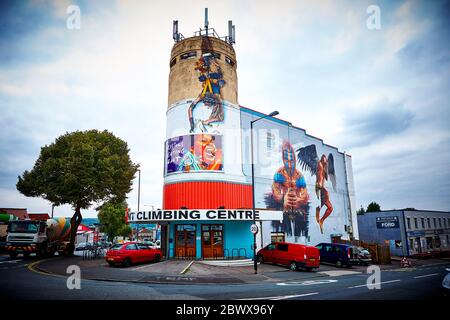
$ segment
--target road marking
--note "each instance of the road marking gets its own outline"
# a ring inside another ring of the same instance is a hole
[[[370,283],[369,285],[372,287],[375,286],[388,283],[400,282],[402,280],[390,280],[392,281],[388,281],[376,283]],[[348,289],[355,288],[363,287],[367,287],[368,285],[369,284],[364,284],[362,285],[348,287]]]
[[[291,282],[283,282],[277,283],[275,284],[281,286],[300,285],[305,285],[305,286],[318,284],[333,283],[337,282],[339,280],[330,279],[326,279],[328,280],[310,280],[298,282],[293,281]]]
[[[194,262],[194,260],[190,262],[180,273],[181,274],[182,274],[186,273]]]
[[[1,261],[0,264],[5,263],[16,263],[22,260],[8,260],[6,261]]]
[[[337,276],[342,276],[356,274],[361,274],[362,272],[346,270],[329,270],[331,271],[327,271],[317,272],[320,274],[325,274],[332,277]]]
[[[297,295],[276,296],[268,297],[261,297],[251,298],[235,299],[238,300],[279,300],[295,298],[308,296],[317,295],[318,293],[319,292],[315,292],[313,293],[309,293]]]
[[[434,274],[430,274],[418,276],[414,277],[414,279],[417,279],[427,277],[438,275],[440,274],[438,273],[432,273]]]

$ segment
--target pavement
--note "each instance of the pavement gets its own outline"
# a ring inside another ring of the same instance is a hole
[[[68,276],[67,269],[69,265],[76,265],[80,267],[82,279],[120,282],[189,284],[247,284],[267,282],[296,281],[307,280],[367,273],[367,267],[359,266],[339,269],[330,265],[321,264],[320,268],[313,272],[301,271],[291,271],[287,267],[270,264],[258,264],[258,274],[254,274],[253,266],[228,267],[203,264],[201,261],[179,260],[166,260],[156,263],[134,265],[130,268],[112,267],[107,264],[104,259],[84,260],[79,256],[73,257],[58,257],[37,261],[29,266],[32,270],[55,275]],[[417,260],[412,261],[414,267],[429,265],[450,264],[450,259],[441,259]],[[393,260],[392,264],[379,266],[382,271],[393,270],[404,270],[398,261]]]

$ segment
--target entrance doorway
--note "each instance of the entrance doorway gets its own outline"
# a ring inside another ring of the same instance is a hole
[[[188,257],[194,259],[196,255],[196,225],[176,225],[175,233],[175,256],[178,257],[184,257],[182,258]]]
[[[201,225],[202,235],[202,257],[206,259],[209,258],[223,258],[223,225],[212,224],[210,225]]]

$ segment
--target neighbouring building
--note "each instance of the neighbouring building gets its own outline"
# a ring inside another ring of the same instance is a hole
[[[251,122],[264,117],[253,124],[253,144],[255,188],[255,206],[258,212],[255,218],[258,228],[257,249],[275,240],[315,245],[320,242],[329,242],[335,237],[346,239],[358,238],[351,157],[288,122],[240,105],[238,101],[237,57],[234,49],[235,37],[234,27],[229,20],[229,36],[221,37],[207,25],[186,39],[178,30],[178,22],[174,21],[174,42],[169,61],[170,68],[165,149],[163,200],[162,209],[150,212],[130,213],[130,221],[145,223],[158,222],[161,226],[161,248],[167,257],[218,258],[235,255],[253,257],[252,211]],[[285,113],[284,118],[290,119],[291,115]]]
[[[29,218],[27,211],[27,208],[0,208],[0,213],[10,214],[16,217],[20,220],[24,220]]]
[[[359,239],[365,242],[372,243],[386,244],[390,246],[391,255],[400,256],[407,256],[437,250],[442,251],[446,251],[450,250],[450,212],[407,209],[401,209],[366,213],[358,216]]]
[[[41,221],[45,220],[50,219],[50,218],[49,214],[45,213],[28,213],[29,219],[32,220],[41,220]]]

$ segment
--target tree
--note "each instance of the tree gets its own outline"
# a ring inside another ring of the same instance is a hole
[[[357,215],[364,215],[365,213],[365,211],[363,207],[361,206],[359,210],[356,211]]]
[[[380,205],[379,204],[375,202],[371,202],[368,206],[366,210],[366,212],[376,212],[381,211]]]
[[[74,214],[71,219],[70,242],[67,249],[67,255],[73,255],[75,238],[77,229],[82,220],[81,209],[88,209],[92,204],[104,202],[114,199],[118,202],[126,200],[126,193],[131,191],[132,180],[139,166],[131,162],[127,143],[106,130],[102,131],[94,130],[67,133],[57,138],[52,144],[42,147],[39,157],[31,171],[25,171],[22,176],[18,176],[17,189],[26,196],[33,197],[43,197],[57,206],[69,203],[74,209]]]
[[[99,209],[98,217],[101,224],[100,231],[106,233],[107,237],[111,242],[117,236],[127,236],[131,234],[132,230],[130,226],[126,224],[125,214],[127,206],[126,202],[117,203],[113,201],[109,201],[102,205]]]

